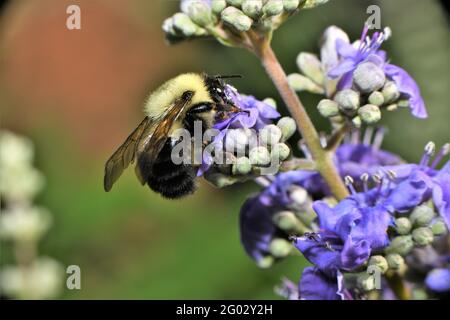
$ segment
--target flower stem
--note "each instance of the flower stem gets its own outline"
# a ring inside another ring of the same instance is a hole
[[[253,51],[261,61],[263,66],[279,92],[293,118],[296,122],[297,126],[309,149],[313,158],[316,163],[317,169],[330,188],[335,197],[340,200],[348,196],[348,192],[333,162],[332,157],[333,153],[326,150],[321,146],[319,135],[305,109],[297,95],[288,84],[287,77],[272,49],[269,42],[266,37],[250,31],[248,34],[253,46]]]
[[[386,277],[388,283],[390,287],[399,300],[410,300],[411,298],[411,293],[409,289],[405,285],[405,284],[399,275],[395,273],[391,274],[387,274]]]

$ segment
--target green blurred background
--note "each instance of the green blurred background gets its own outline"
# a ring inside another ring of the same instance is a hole
[[[102,190],[103,163],[142,118],[141,107],[149,91],[170,77],[186,71],[203,71],[213,74],[241,74],[246,77],[233,83],[239,90],[261,98],[274,97],[283,110],[279,97],[256,59],[245,51],[222,47],[212,40],[195,41],[171,47],[165,45],[160,26],[163,20],[177,10],[177,1],[155,0],[38,0],[6,2],[1,18],[0,84],[1,127],[30,137],[36,144],[36,165],[46,176],[46,187],[35,202],[50,209],[54,218],[53,227],[40,245],[40,253],[56,258],[65,265],[80,265],[82,273],[82,290],[62,291],[61,298],[72,299],[232,299],[277,298],[272,289],[284,275],[297,282],[306,263],[300,256],[293,256],[269,270],[260,270],[244,252],[239,242],[238,223],[239,208],[248,194],[258,190],[252,183],[217,190],[204,183],[194,196],[180,201],[166,201],[137,184],[132,170],[126,173],[110,194]],[[406,110],[392,113],[382,119],[390,129],[384,148],[397,152],[409,161],[417,161],[426,142],[433,139],[439,146],[449,140],[449,30],[445,12],[437,0],[391,0],[375,1],[353,0],[330,0],[329,4],[300,14],[289,21],[275,34],[273,46],[287,72],[296,72],[295,57],[301,51],[317,52],[320,35],[327,26],[334,24],[346,30],[353,39],[359,38],[369,4],[378,4],[382,9],[382,25],[392,27],[393,36],[385,45],[393,62],[407,69],[420,84],[431,117],[426,121],[414,120]],[[82,30],[70,31],[65,28],[66,9],[71,3],[81,6]],[[302,98],[320,129],[329,129],[313,108],[319,97],[307,94]],[[1,264],[12,262],[8,247],[2,245]]]

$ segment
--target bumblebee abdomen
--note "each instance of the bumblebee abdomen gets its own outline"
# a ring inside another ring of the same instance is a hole
[[[148,186],[154,191],[161,194],[163,196],[171,199],[180,198],[193,193],[196,189],[196,185],[195,181],[196,177],[195,171],[193,167],[188,165],[182,165],[184,164],[177,165],[170,161],[164,161],[166,162],[156,163],[153,167],[153,169],[147,180]]]

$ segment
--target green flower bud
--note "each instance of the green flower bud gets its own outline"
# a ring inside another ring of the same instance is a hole
[[[412,291],[412,299],[415,300],[427,300],[428,298],[428,296],[426,290],[419,288],[414,288]]]
[[[324,83],[324,76],[321,63],[316,55],[310,53],[302,52],[297,56],[296,62],[299,68],[303,74],[312,80],[316,83],[320,85]]]
[[[226,0],[215,0],[211,1],[211,9],[214,14],[219,15],[225,9],[227,5]]]
[[[396,100],[400,97],[400,93],[398,90],[397,86],[394,82],[390,81],[387,81],[382,90],[382,93],[384,97],[385,103],[390,103]]]
[[[377,122],[381,119],[381,112],[378,106],[369,104],[362,106],[358,111],[359,116],[364,123],[369,124],[373,124]]]
[[[360,128],[362,124],[362,121],[360,117],[358,116],[357,116],[352,119],[352,123],[355,128]]]
[[[404,268],[405,264],[405,262],[402,256],[396,253],[391,253],[393,254],[388,254],[386,257],[387,262],[390,269],[399,270]]]
[[[278,238],[274,238],[269,245],[269,250],[272,255],[277,258],[282,258],[288,256],[291,251],[292,247],[291,243],[284,239]]]
[[[431,229],[434,235],[438,236],[439,235],[445,234],[447,232],[447,228],[445,222],[441,219],[436,219],[436,221],[431,225]]]
[[[294,11],[299,7],[300,1],[301,0],[283,0],[283,6],[285,11],[290,12]]]
[[[359,108],[360,104],[360,97],[359,93],[350,89],[344,89],[346,90],[339,91],[335,96],[334,101],[336,101],[339,105],[339,106],[344,112],[355,111]]]
[[[274,258],[271,256],[266,256],[257,261],[257,266],[261,268],[266,269],[272,266],[274,262]]]
[[[284,143],[278,143],[273,146],[271,151],[272,155],[273,156],[277,158],[281,161],[282,161],[286,160],[289,156],[290,154],[290,150],[288,146]]]
[[[291,138],[296,131],[296,125],[295,120],[289,117],[283,117],[278,121],[277,126],[281,129],[282,135],[281,141],[284,142]]]
[[[257,19],[262,15],[262,10],[263,4],[262,0],[245,0],[242,4],[242,11],[248,16],[256,20]]]
[[[260,142],[264,145],[269,146],[277,144],[280,140],[282,136],[282,132],[280,128],[273,124],[269,124],[271,125],[267,125],[260,130],[259,133],[259,138]]]
[[[403,108],[409,108],[410,106],[410,104],[409,99],[401,99],[397,101],[397,103],[398,107]]]
[[[427,227],[421,227],[414,230],[413,229],[412,235],[413,239],[416,244],[420,246],[424,246],[432,243],[434,239],[434,237],[433,233],[431,229]]]
[[[405,235],[409,234],[412,228],[412,225],[409,219],[405,217],[400,217],[402,218],[397,218],[395,221],[396,229],[397,233],[401,235]]]
[[[427,226],[432,220],[435,216],[434,210],[427,205],[420,205],[413,210],[409,218],[414,226],[423,227],[423,226]]]
[[[192,1],[187,8],[187,13],[193,22],[202,27],[210,25],[213,23],[213,17],[211,9],[208,4],[202,1]]]
[[[394,104],[396,103],[392,104],[391,104],[386,107],[386,110],[389,111],[394,111],[398,109],[398,104]]]
[[[319,112],[323,117],[328,118],[336,116],[339,114],[339,107],[338,103],[332,100],[326,99],[322,99],[319,103],[317,107]]]
[[[289,231],[295,229],[298,224],[298,220],[294,213],[290,211],[279,211],[281,212],[277,212],[273,217],[273,220],[276,225],[281,229],[287,231]]]
[[[299,92],[303,91],[307,91],[313,93],[319,94],[323,94],[324,93],[324,89],[319,85],[310,79],[309,78],[297,73],[293,73],[293,74],[288,75],[288,80],[289,84],[294,90]]]
[[[385,249],[386,253],[390,254],[393,253],[397,253],[403,256],[407,254],[413,249],[414,245],[414,243],[411,235],[406,235],[402,236],[399,236],[394,238],[391,242],[389,246]]]
[[[293,202],[298,205],[303,206],[307,203],[308,199],[308,194],[306,190],[304,188],[296,186],[290,193],[290,197]]]
[[[258,166],[263,166],[268,165],[271,161],[270,154],[266,147],[259,146],[261,147],[256,147],[249,151],[249,158],[252,164]]]
[[[244,175],[249,174],[252,168],[251,163],[249,158],[245,157],[241,157],[237,159],[235,164],[233,164],[232,169],[233,176],[234,175]]]
[[[176,32],[174,28],[173,21],[173,17],[171,17],[166,19],[165,19],[162,26],[163,31],[167,34],[174,35],[176,35]]]
[[[363,62],[358,65],[354,72],[353,77],[354,83],[359,90],[364,93],[369,93],[378,90],[382,88],[386,80],[385,74],[383,70],[375,64],[371,62]]]
[[[262,102],[269,105],[275,109],[277,109],[277,105],[276,101],[272,98],[267,98],[262,101]]]
[[[367,292],[375,289],[375,277],[371,275],[366,273],[362,273],[357,277],[357,281],[358,287],[360,287],[362,290]]]
[[[198,30],[200,29],[189,17],[189,16],[183,13],[176,13],[173,17],[173,27],[175,30],[179,32],[186,37],[191,37],[197,34],[198,34]]]
[[[384,97],[382,93],[379,91],[373,91],[368,98],[368,100],[369,104],[373,104],[374,105],[379,106],[383,105],[384,101]]]
[[[306,0],[302,6],[302,8],[307,9],[313,8],[320,5],[327,3],[330,0]]]
[[[245,1],[243,0],[226,0],[226,1],[228,4],[237,8],[241,8],[242,4]]]
[[[267,0],[266,4],[263,7],[263,13],[267,16],[274,16],[279,14],[283,12],[283,2],[280,0]]]
[[[376,256],[372,256],[369,260],[368,265],[373,265],[379,268],[382,273],[384,274],[388,269],[388,263],[384,256],[378,255],[374,255]]]
[[[237,30],[237,31],[242,32],[248,31],[251,27],[253,22],[252,19],[247,16],[241,11],[238,9],[234,7],[227,7],[227,8],[223,10],[221,14],[221,18],[224,22],[228,24]]]

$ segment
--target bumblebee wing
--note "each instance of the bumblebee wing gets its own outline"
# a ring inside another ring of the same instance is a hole
[[[142,146],[142,151],[138,150],[138,165],[140,173],[140,179],[142,182],[142,179],[146,181],[157,158],[160,152],[164,146],[168,138],[168,136],[174,124],[179,118],[188,105],[192,98],[193,93],[188,91],[183,94],[183,96],[175,101],[160,118],[161,120],[155,122],[157,123],[152,133]]]
[[[149,131],[152,127],[152,123],[149,117],[146,117],[133,132],[129,135],[125,141],[115,152],[109,159],[106,163],[105,167],[104,184],[104,188],[106,192],[110,191],[113,185],[121,175],[124,170],[129,166],[129,164],[134,162],[138,148],[138,146],[144,136],[144,133]]]

